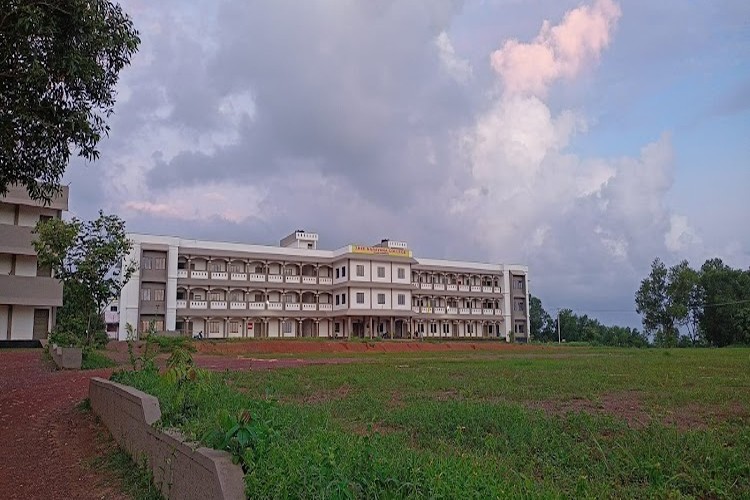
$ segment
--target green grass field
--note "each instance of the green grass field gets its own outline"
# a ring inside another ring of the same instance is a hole
[[[361,356],[357,363],[207,375],[203,382],[177,387],[163,379],[144,374],[120,373],[119,379],[160,397],[164,426],[175,426],[199,440],[218,425],[222,409],[234,414],[249,408],[259,428],[246,479],[251,497],[423,498],[562,497],[750,497],[750,349],[694,350],[563,348],[520,353],[491,352],[388,354]]]

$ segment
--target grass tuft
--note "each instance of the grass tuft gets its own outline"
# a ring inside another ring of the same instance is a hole
[[[163,500],[163,496],[153,483],[151,473],[147,469],[144,464],[139,465],[134,463],[128,453],[119,448],[118,447],[93,461],[93,467],[98,470],[104,471],[108,471],[121,480],[123,491],[136,499],[143,500]]]
[[[87,370],[109,368],[117,366],[116,362],[99,351],[93,350],[84,350],[82,358],[81,370]]]

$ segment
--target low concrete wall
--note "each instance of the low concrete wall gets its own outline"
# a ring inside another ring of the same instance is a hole
[[[205,448],[192,448],[178,432],[163,432],[151,426],[161,417],[158,400],[154,397],[130,387],[99,378],[94,378],[90,380],[89,395],[92,409],[104,423],[118,444],[130,454],[137,463],[147,462],[153,474],[153,480],[166,498],[182,499],[245,499],[242,467],[232,463],[230,455],[226,452]]]
[[[50,351],[52,357],[58,368],[67,369],[81,369],[82,361],[82,348],[68,347],[62,347],[55,345],[53,345]]]

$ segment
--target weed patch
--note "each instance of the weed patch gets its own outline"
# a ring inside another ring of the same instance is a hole
[[[535,353],[523,359],[482,355],[474,357],[379,355],[362,364],[316,365],[258,372],[198,373],[195,379],[163,376],[154,371],[117,372],[112,378],[158,396],[162,407],[162,427],[177,427],[190,438],[227,451],[243,466],[248,494],[253,497],[403,497],[642,497],[741,497],[750,495],[750,429],[745,418],[750,400],[750,374],[746,369],[748,351],[733,350],[675,351],[666,357],[656,350],[597,349],[579,347],[550,352],[548,358]],[[719,408],[705,427],[685,429],[662,418],[690,405]]]
[[[105,368],[109,368],[117,366],[116,362],[100,352],[92,349],[84,349],[82,359],[81,370],[88,370]]]

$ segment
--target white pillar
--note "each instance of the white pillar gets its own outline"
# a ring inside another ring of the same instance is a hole
[[[165,331],[174,331],[176,327],[176,305],[177,283],[178,246],[170,245],[168,249],[166,265],[167,269],[167,279],[165,295],[166,302],[165,319]]]

